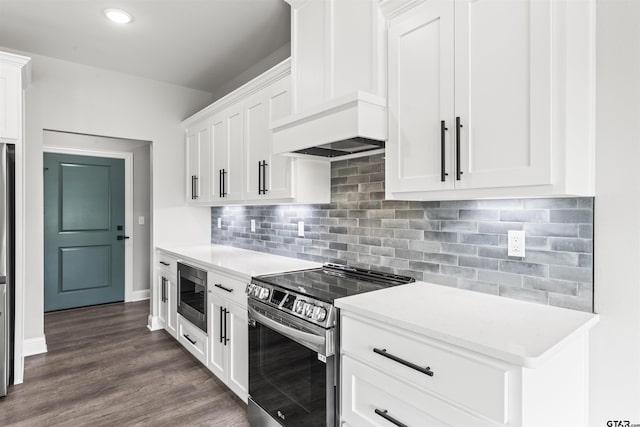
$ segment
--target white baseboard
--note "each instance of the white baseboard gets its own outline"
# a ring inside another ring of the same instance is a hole
[[[146,289],[148,290],[141,290],[133,291],[130,296],[125,302],[133,302],[137,301],[148,300],[150,297],[150,290]]]
[[[48,351],[46,342],[46,338],[44,335],[38,338],[26,339],[23,342],[23,356],[26,357],[39,354],[46,353]]]
[[[164,324],[160,321],[159,317],[150,315],[148,317],[148,324],[147,326],[149,330],[154,331],[159,330],[164,328]]]

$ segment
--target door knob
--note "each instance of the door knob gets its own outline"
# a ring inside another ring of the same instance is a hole
[[[131,238],[128,236],[118,235],[117,238],[117,240],[122,240]]]

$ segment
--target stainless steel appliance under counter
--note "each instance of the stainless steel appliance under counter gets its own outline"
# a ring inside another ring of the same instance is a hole
[[[321,268],[254,277],[246,290],[248,298],[249,342],[249,420],[252,427],[291,426],[321,427],[337,425],[338,378],[337,337],[337,311],[333,304],[335,298],[367,292],[412,282],[412,278],[356,268],[337,264],[326,264]]]

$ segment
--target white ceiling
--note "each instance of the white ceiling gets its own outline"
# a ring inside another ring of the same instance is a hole
[[[289,6],[282,0],[15,0],[0,0],[0,46],[48,56],[211,92],[289,42],[290,38]],[[134,22],[127,25],[116,25],[104,17],[103,10],[111,7],[121,8],[134,15]]]

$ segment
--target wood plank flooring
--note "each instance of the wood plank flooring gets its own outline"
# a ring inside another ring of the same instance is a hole
[[[149,310],[149,301],[126,304],[120,303],[46,314],[44,323],[49,353],[26,358],[24,384],[11,387],[9,396],[0,399],[0,425],[33,426],[131,426],[143,425],[164,426],[247,426],[246,405],[223,384],[164,331],[151,332],[146,327]]]

